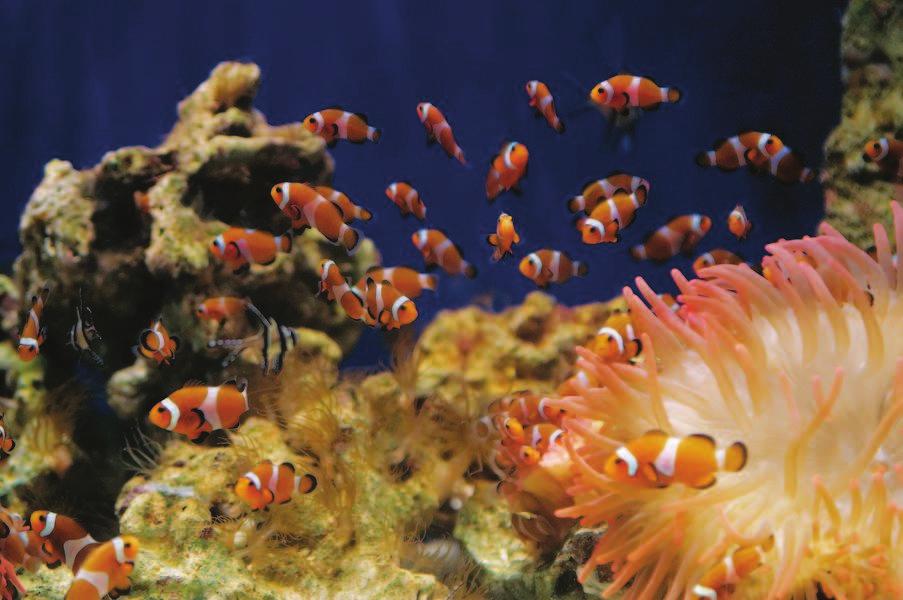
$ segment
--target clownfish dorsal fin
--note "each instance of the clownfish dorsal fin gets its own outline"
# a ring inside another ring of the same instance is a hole
[[[184,382],[182,386],[183,388],[190,387],[205,387],[206,385],[205,383],[197,379],[189,379]]]
[[[658,429],[647,430],[643,435],[646,437],[669,437],[665,431]]]
[[[366,123],[369,124],[369,120],[366,114],[361,112],[357,112],[359,113],[352,113],[356,116],[362,120]]]
[[[288,462],[284,462],[279,465],[288,468],[293,474],[295,471],[295,467],[293,463]]]
[[[713,452],[716,447],[716,443],[713,437],[709,435],[700,433],[690,434],[691,435],[685,436],[688,438],[693,438],[704,442],[711,445]]]
[[[331,109],[340,110],[344,111],[345,109],[341,106],[337,104],[336,104],[325,107],[323,110],[329,110]]]

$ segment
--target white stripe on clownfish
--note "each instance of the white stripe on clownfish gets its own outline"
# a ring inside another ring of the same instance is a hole
[[[637,459],[629,449],[624,446],[620,446],[616,451],[615,454],[627,464],[628,472],[628,476],[633,477],[637,474],[639,465]]]
[[[72,568],[79,553],[86,545],[98,543],[92,536],[88,534],[81,538],[64,542],[63,547],[63,553],[67,567]]]
[[[639,105],[638,93],[642,78],[637,76],[634,76],[626,90],[629,100],[630,104],[633,106]]]
[[[657,471],[662,474],[669,477],[673,476],[676,464],[676,457],[679,446],[681,442],[681,438],[669,437],[666,442],[663,448],[653,463]]]
[[[222,428],[222,423],[218,411],[218,395],[220,388],[219,386],[207,386],[206,396],[199,408],[200,412],[203,413],[205,419],[211,426],[212,430],[218,430]]]

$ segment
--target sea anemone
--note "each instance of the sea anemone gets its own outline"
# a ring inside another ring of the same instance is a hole
[[[580,347],[578,366],[601,384],[551,402],[567,411],[562,442],[572,462],[571,505],[556,512],[559,517],[579,518],[584,526],[608,526],[578,577],[583,583],[601,566],[610,565],[613,576],[602,597],[678,599],[705,596],[697,586],[704,576],[743,549],[756,549],[752,567],[722,579],[717,598],[815,598],[819,593],[834,598],[903,598],[903,512],[903,443],[898,422],[903,415],[903,303],[903,263],[895,265],[885,229],[875,225],[876,261],[825,224],[818,236],[769,244],[763,264],[772,275],[767,280],[745,265],[718,265],[702,270],[702,279],[686,280],[676,269],[672,274],[680,292],[681,311],[674,313],[639,277],[635,284],[650,307],[628,288],[623,291],[642,339],[643,359],[639,364],[609,363]],[[699,433],[712,436],[721,449],[738,440],[748,448],[748,462],[739,472],[717,474],[717,483],[703,490],[677,485],[650,489],[613,481],[604,474],[604,463],[615,450],[651,430],[661,430],[676,438]],[[903,208],[892,202],[896,248],[903,248]],[[812,260],[797,260],[801,252]]]

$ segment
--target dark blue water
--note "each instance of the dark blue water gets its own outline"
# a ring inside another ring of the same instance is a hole
[[[0,97],[0,159],[5,175],[0,263],[17,255],[16,218],[48,159],[60,156],[83,168],[96,163],[104,151],[125,145],[156,145],[175,121],[175,104],[198,84],[219,60],[234,59],[257,61],[266,77],[255,105],[274,123],[293,121],[333,103],[366,113],[384,135],[379,144],[339,145],[333,152],[336,162],[335,185],[377,215],[364,229],[378,244],[387,264],[422,264],[409,239],[418,222],[402,220],[382,192],[392,179],[411,179],[428,205],[429,225],[444,228],[481,272],[474,281],[443,276],[439,294],[417,302],[424,323],[440,308],[461,306],[489,292],[497,308],[520,301],[534,286],[517,272],[517,259],[494,266],[485,240],[501,210],[513,214],[523,239],[519,253],[543,247],[560,249],[589,264],[590,276],[552,289],[561,302],[574,304],[611,297],[639,273],[664,290],[673,266],[689,272],[690,259],[678,258],[664,266],[633,263],[626,250],[673,215],[698,210],[716,221],[700,252],[721,245],[757,260],[763,244],[777,237],[811,233],[822,215],[822,194],[817,183],[789,187],[742,172],[727,174],[695,167],[692,157],[717,139],[751,127],[775,132],[818,167],[824,138],[837,121],[840,106],[839,47],[841,1],[694,2],[433,2],[390,0],[375,2],[80,2],[8,0],[0,7],[3,93]],[[635,173],[653,182],[649,202],[618,245],[582,245],[564,203],[586,180],[606,175],[615,168]],[[585,109],[585,94],[593,84],[624,69],[683,90],[682,102],[643,116],[629,140],[611,133],[600,114]],[[525,142],[530,151],[530,168],[522,198],[507,194],[490,207],[483,191],[488,162],[505,140]],[[472,165],[470,170],[447,158],[438,147],[427,148],[414,106],[426,99],[443,109]],[[533,116],[522,85],[535,77],[549,84],[569,130],[561,137]],[[742,202],[755,226],[748,242],[736,242],[725,229],[724,219],[737,202]],[[371,364],[380,354],[381,334],[369,331],[348,364]]]

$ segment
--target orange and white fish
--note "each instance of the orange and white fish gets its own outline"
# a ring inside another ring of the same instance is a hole
[[[46,328],[41,325],[41,319],[50,291],[49,285],[45,285],[39,294],[32,296],[28,315],[17,342],[17,350],[19,358],[23,361],[28,362],[36,358],[46,338],[47,333]]]
[[[30,527],[21,516],[0,507],[0,555],[16,566],[23,566],[33,573],[43,564],[41,548],[41,538]]]
[[[663,103],[675,103],[679,101],[682,93],[675,87],[659,87],[652,79],[626,74],[621,74],[600,82],[590,91],[589,97],[591,101],[600,107],[618,110],[623,112],[631,108],[640,108],[646,110],[655,110]]]
[[[428,144],[438,141],[449,157],[454,157],[463,165],[467,164],[463,151],[457,143],[452,130],[446,119],[440,110],[434,105],[428,102],[422,102],[417,105],[417,113],[420,120],[426,128]]]
[[[527,390],[521,390],[494,401],[488,406],[487,411],[491,416],[512,416],[521,424],[530,425],[546,422],[558,425],[566,413],[563,409],[552,407],[547,399]]]
[[[317,488],[318,482],[316,477],[312,474],[296,475],[296,468],[292,463],[284,462],[278,466],[267,460],[262,462],[239,478],[234,488],[237,496],[254,510],[266,510],[270,504],[284,504],[290,502],[294,493],[307,494],[312,492]]]
[[[621,190],[631,193],[636,193],[640,188],[644,188],[647,197],[651,186],[649,182],[643,178],[618,171],[615,171],[605,178],[588,182],[583,187],[581,194],[572,198],[568,202],[568,208],[571,213],[583,211],[588,215],[595,209],[597,205],[606,199],[611,198],[617,191]]]
[[[417,190],[412,187],[410,183],[403,181],[392,182],[386,189],[385,192],[387,196],[393,203],[397,205],[403,217],[413,214],[419,220],[425,220],[426,208]]]
[[[376,282],[372,277],[368,276],[366,281],[365,304],[368,316],[367,323],[376,326],[381,326],[388,330],[396,329],[409,324],[416,320],[418,313],[414,302],[398,290],[388,281]]]
[[[729,231],[740,240],[745,240],[752,228],[752,224],[748,219],[744,207],[738,203],[728,216],[727,223]]]
[[[435,275],[422,273],[407,267],[400,266],[396,267],[371,267],[357,283],[355,287],[360,294],[366,294],[366,281],[368,277],[378,282],[387,281],[401,293],[411,299],[415,299],[422,295],[423,290],[436,291],[439,278]]]
[[[151,408],[148,418],[152,424],[162,429],[187,436],[192,441],[200,443],[213,431],[237,428],[243,415],[250,410],[247,392],[247,382],[243,380],[237,381],[232,379],[219,386],[207,386],[195,384],[189,384],[175,391]]]
[[[366,115],[359,113],[352,113],[344,110],[340,107],[331,107],[311,114],[304,119],[303,124],[306,129],[323,138],[329,146],[335,145],[337,139],[341,139],[356,143],[362,143],[368,140],[376,143],[381,138],[381,130],[369,125]]]
[[[420,229],[412,235],[412,243],[420,250],[427,265],[438,265],[450,275],[462,274],[469,278],[474,278],[477,272],[475,267],[463,259],[460,249],[442,232],[436,229]]]
[[[635,330],[629,313],[625,311],[615,311],[607,319],[594,338],[586,346],[604,360],[611,361],[626,362],[638,356],[642,350],[642,345],[638,334]]]
[[[43,510],[39,510],[32,513],[30,517],[30,526],[42,539],[42,558],[47,566],[53,570],[64,562],[73,572],[77,573],[88,555],[92,553],[100,544],[77,521],[67,516]]]
[[[545,288],[551,283],[564,283],[574,276],[584,277],[588,272],[588,268],[585,263],[571,260],[564,252],[550,249],[542,249],[532,252],[523,258],[519,265],[519,272],[541,288]]]
[[[132,348],[133,353],[154,360],[159,364],[170,365],[180,345],[180,338],[171,335],[163,324],[161,318],[157,318],[144,330],[138,335],[138,344]]]
[[[682,438],[669,436],[664,432],[653,429],[618,449],[606,460],[604,471],[607,476],[617,482],[645,487],[664,487],[677,483],[700,489],[714,485],[718,471],[737,472],[745,466],[747,459],[747,451],[743,442],[735,442],[726,449],[717,449],[715,442],[709,435],[693,434]]]
[[[756,148],[749,149],[746,154],[747,160],[753,170],[759,172],[768,172],[780,182],[788,185],[799,182],[808,183],[815,179],[815,172],[811,169],[804,166],[800,155],[785,145],[781,150],[772,156],[762,153]]]
[[[595,207],[588,217],[577,219],[577,228],[581,233],[582,241],[587,244],[616,243],[620,240],[619,232],[630,225],[634,220],[638,209],[646,204],[646,188],[641,186],[633,193],[629,193],[623,190],[617,190],[612,197],[605,200]]]
[[[510,190],[520,191],[518,185],[522,177],[526,174],[529,156],[526,146],[517,142],[511,142],[505,144],[492,161],[486,180],[486,190],[487,198],[491,201],[498,197],[502,192]]]
[[[703,254],[696,258],[693,264],[693,268],[696,275],[700,277],[700,271],[708,267],[721,264],[731,264],[736,265],[744,262],[743,258],[732,252],[725,249],[717,248]]]
[[[635,246],[630,250],[632,257],[638,260],[647,259],[660,262],[665,261],[675,256],[679,253],[690,253],[711,228],[711,218],[700,214],[688,214],[673,219],[647,236],[646,240],[643,244]]]
[[[205,299],[197,307],[195,312],[198,318],[203,320],[223,322],[230,318],[243,313],[246,309],[249,302],[248,298],[243,298],[231,296],[219,296]]]
[[[324,259],[321,263],[321,277],[318,294],[326,294],[328,301],[338,300],[339,304],[347,315],[354,320],[362,320],[364,313],[364,293],[359,293],[349,285],[348,280],[344,277],[336,263],[329,259]]]
[[[756,149],[764,155],[770,157],[775,155],[783,149],[784,145],[780,138],[770,133],[755,131],[746,131],[729,138],[716,141],[714,145],[715,149],[697,154],[695,161],[701,167],[717,167],[724,171],[733,171],[747,164],[747,152],[751,149]]]
[[[251,264],[269,265],[274,262],[279,252],[290,253],[292,246],[292,239],[291,232],[276,236],[264,231],[235,227],[231,227],[214,238],[210,246],[211,253],[217,258],[221,260],[236,273],[248,272]]]
[[[150,202],[149,195],[146,191],[136,190],[133,194],[133,199],[135,206],[139,212],[146,215],[150,213]]]
[[[0,413],[0,463],[4,462],[9,456],[16,446],[16,443],[12,436],[8,430],[4,420],[4,415]]]
[[[873,162],[877,164],[881,172],[897,180],[903,180],[903,141],[894,138],[890,136],[886,136],[878,139],[871,140],[866,143],[864,148],[863,159],[869,162]]]
[[[322,196],[338,207],[342,213],[343,219],[345,223],[349,223],[355,220],[368,221],[372,219],[372,213],[366,209],[357,205],[344,193],[327,186],[316,186],[314,189]]]
[[[65,596],[65,600],[100,600],[108,596],[115,598],[130,591],[131,585],[129,577],[133,571],[139,548],[137,539],[132,536],[119,536],[100,544],[86,559],[81,569],[77,571]]]
[[[563,133],[565,129],[565,125],[559,118],[556,112],[553,97],[547,85],[541,81],[535,80],[531,80],[526,83],[525,88],[527,93],[530,98],[529,105],[535,109],[536,115],[544,117],[549,126],[559,133]]]
[[[697,599],[716,600],[720,597],[725,597],[725,593],[733,589],[733,586],[764,563],[766,554],[773,547],[774,541],[772,536],[762,544],[740,547],[706,572],[694,587],[692,591]]]
[[[547,423],[541,423],[524,427],[519,424],[515,425],[515,419],[509,417],[506,426],[506,431],[511,435],[518,436],[519,440],[513,437],[503,438],[502,445],[517,449],[511,455],[515,463],[521,466],[532,466],[539,463],[544,453],[554,446],[562,443],[565,432],[553,424]],[[515,432],[519,425],[521,428],[520,433]]]
[[[334,204],[319,194],[315,188],[305,184],[293,182],[284,182],[273,186],[271,193],[272,198],[281,211],[292,220],[292,228],[296,231],[305,227],[312,227],[322,234],[330,243],[343,246],[349,254],[354,254],[357,250],[362,237],[359,231],[348,226],[344,221],[342,211]]]
[[[487,243],[494,248],[492,259],[497,262],[508,255],[513,255],[512,246],[520,242],[520,237],[515,228],[513,218],[506,213],[502,213],[498,218],[496,232],[487,236]]]

